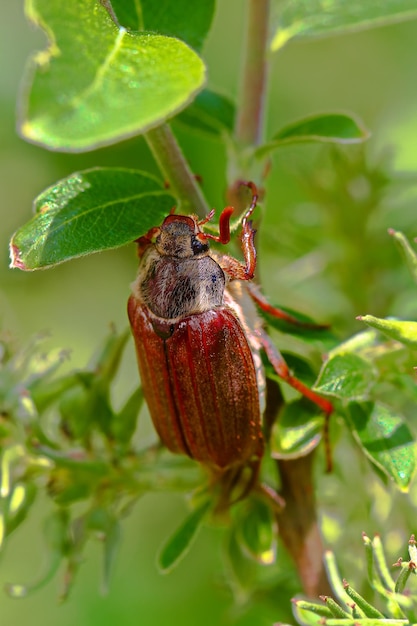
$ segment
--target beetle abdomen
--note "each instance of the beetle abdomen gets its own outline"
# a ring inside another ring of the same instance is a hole
[[[238,320],[230,310],[222,307],[185,317],[168,326],[169,333],[155,332],[155,326],[165,322],[155,316],[132,295],[128,307],[129,317],[135,339],[137,356],[144,392],[155,427],[163,443],[173,452],[183,453],[204,464],[219,468],[224,468],[244,463],[254,456],[261,456],[263,448],[258,391],[253,358],[244,332]]]

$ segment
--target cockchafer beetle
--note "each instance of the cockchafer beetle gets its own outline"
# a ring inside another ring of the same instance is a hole
[[[137,357],[144,393],[154,425],[162,441],[170,451],[187,455],[218,473],[250,466],[255,477],[262,457],[264,444],[261,425],[261,413],[263,408],[264,380],[260,351],[264,350],[278,375],[317,405],[329,416],[333,405],[292,376],[283,358],[271,342],[262,325],[254,303],[271,314],[294,323],[300,323],[282,310],[273,308],[250,282],[254,275],[256,263],[255,232],[249,219],[257,204],[258,193],[254,183],[242,183],[252,191],[252,201],[242,220],[241,242],[245,263],[209,249],[209,239],[225,245],[230,241],[230,218],[234,208],[226,206],[219,219],[219,235],[205,233],[202,228],[213,216],[214,210],[202,221],[195,216],[169,215],[160,226],[152,229],[137,241],[141,262],[128,304],[128,313],[136,346]]]

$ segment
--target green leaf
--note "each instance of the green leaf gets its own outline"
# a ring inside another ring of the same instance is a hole
[[[384,319],[375,317],[371,315],[366,315],[364,316],[358,316],[357,319],[366,323],[367,325],[380,331],[390,338],[406,345],[412,348],[417,348],[417,322],[411,321],[403,321],[392,319]]]
[[[370,134],[361,121],[351,114],[339,113],[327,113],[312,116],[299,120],[285,127],[275,134],[271,141],[259,147],[255,152],[256,158],[263,158],[270,152],[284,145],[291,143],[314,142],[345,144],[360,143],[368,139]]]
[[[226,535],[224,546],[224,559],[227,570],[227,576],[228,584],[232,588],[235,599],[241,606],[252,597],[254,588],[256,587],[258,564],[254,559],[249,557],[242,543],[240,534],[235,526],[232,526]]]
[[[152,227],[159,224],[176,202],[159,180],[145,173],[121,168],[95,168],[73,174],[44,191],[34,202],[35,216],[15,233],[11,241],[11,266],[24,270],[31,270],[49,267],[80,256],[124,245],[134,240],[145,233]]]
[[[286,404],[278,419],[274,424],[271,437],[271,457],[279,459],[292,459],[307,455],[318,445],[322,438],[323,426],[324,421],[322,416],[313,414],[310,406],[302,399]]]
[[[395,240],[399,246],[402,253],[405,259],[410,271],[415,282],[417,282],[417,255],[415,251],[411,246],[404,234],[399,231],[395,231],[394,229],[389,229],[388,233],[393,236]]]
[[[351,32],[416,18],[417,14],[417,4],[415,0],[384,0],[384,2],[363,2],[363,0],[329,0],[325,2],[321,0],[287,0],[279,14],[279,24],[271,44],[272,50],[277,50],[287,43],[291,38],[310,38],[320,36],[329,36],[340,33]]]
[[[317,324],[312,318],[299,312],[284,306],[278,305],[272,305],[271,309],[275,309],[291,316],[295,320],[294,323],[273,315],[258,308],[259,314],[267,321],[268,325],[282,333],[296,336],[309,343],[317,344],[324,348],[326,352],[337,343],[337,338],[326,326]]]
[[[19,113],[19,128],[26,139],[54,150],[69,151],[83,151],[110,144],[144,132],[159,125],[188,105],[205,83],[205,68],[203,62],[194,51],[178,39],[144,32],[132,33],[114,23],[109,14],[98,0],[54,0],[27,0],[27,16],[48,34],[49,48],[31,58],[24,80],[25,87]]]
[[[211,506],[210,500],[206,500],[189,515],[162,548],[158,556],[158,564],[159,568],[162,572],[167,573],[172,570],[187,553],[205,517]]]
[[[154,0],[111,0],[111,4],[121,26],[133,30],[140,30],[153,31],[162,34],[176,37],[184,41],[196,50],[200,50],[209,31],[214,14],[215,6],[215,0],[201,0],[193,4],[191,11],[189,0],[158,0],[157,4]]]
[[[320,393],[336,397],[340,399],[358,399],[367,398],[369,392],[373,384],[376,380],[376,374],[375,370],[370,362],[355,354],[349,353],[337,354],[326,362],[314,387],[314,390]]]
[[[175,118],[175,120],[190,128],[212,136],[221,136],[222,132],[226,131],[230,133],[234,130],[235,106],[229,99],[211,90],[206,89],[199,93],[193,102]]]
[[[66,511],[58,510],[52,514],[45,520],[44,531],[45,541],[46,545],[44,550],[46,555],[42,573],[32,583],[26,584],[5,584],[5,590],[10,596],[16,598],[23,598],[45,586],[53,577],[57,571],[63,557],[65,553],[65,549],[68,538],[68,517]]]
[[[276,544],[277,530],[276,521],[271,509],[266,503],[257,498],[251,498],[237,525],[237,533],[243,548],[249,556],[262,565],[269,565],[275,562],[277,545]]]
[[[130,441],[135,431],[139,412],[143,404],[144,399],[143,395],[143,391],[141,387],[139,387],[130,396],[114,420],[111,425],[111,430],[112,434],[117,441],[126,446]]]
[[[392,409],[379,403],[368,403],[360,404],[355,402],[348,405],[348,414],[353,430],[354,435],[365,454],[378,468],[394,481],[397,486],[403,491],[407,491],[410,482],[415,471],[416,463],[416,445],[409,429],[403,418],[395,414]]]

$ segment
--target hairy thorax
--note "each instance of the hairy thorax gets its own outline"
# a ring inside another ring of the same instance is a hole
[[[134,295],[151,310],[154,315],[164,319],[177,319],[191,314],[204,312],[222,306],[225,286],[225,276],[224,272],[217,262],[208,254],[198,257],[184,258],[162,255],[153,247],[146,252],[142,260],[136,281],[132,286]]]

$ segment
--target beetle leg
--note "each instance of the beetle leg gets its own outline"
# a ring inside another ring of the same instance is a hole
[[[276,318],[280,319],[293,325],[308,329],[324,330],[329,328],[329,325],[323,324],[316,324],[312,322],[303,322],[284,310],[271,305],[259,290],[258,286],[250,282],[247,286],[252,299],[254,300],[261,310]]]
[[[258,335],[262,346],[267,356],[277,375],[284,381],[295,389],[321,409],[325,414],[325,419],[323,431],[323,439],[325,448],[326,466],[326,471],[330,472],[332,468],[332,459],[329,438],[329,420],[334,408],[331,402],[318,394],[308,387],[298,379],[292,375],[282,355],[276,348],[266,333],[262,331],[258,331]]]
[[[141,258],[148,247],[153,243],[152,240],[159,233],[160,229],[159,227],[153,227],[144,235],[135,240],[138,246],[137,251],[138,257]]]
[[[235,280],[250,281],[254,276],[256,265],[256,249],[254,243],[254,237],[256,232],[252,227],[252,223],[248,220],[244,226],[241,238],[245,261],[245,265],[233,257],[226,255],[224,255],[218,259],[219,264],[231,280]]]
[[[256,207],[258,198],[258,193],[256,185],[252,182],[239,182],[236,187],[244,186],[248,187],[252,193],[251,203],[244,215],[242,219],[242,234],[241,238],[246,264],[246,271],[244,280],[248,280],[252,278],[255,270],[256,254],[253,241],[255,232],[250,221],[248,219]],[[234,209],[232,206],[227,206],[222,212],[219,219],[219,235],[214,235],[207,233],[204,234],[208,238],[222,244],[227,244],[230,240],[230,219]],[[213,210],[207,218],[199,223],[200,226],[210,220],[213,215]]]
[[[227,206],[222,212],[219,219],[219,235],[215,235],[208,233],[204,233],[205,237],[215,241],[218,243],[225,244],[229,243],[230,239],[230,219],[234,209],[232,206]],[[213,209],[206,218],[200,222],[199,221],[199,226],[205,223],[211,219],[215,213]]]

